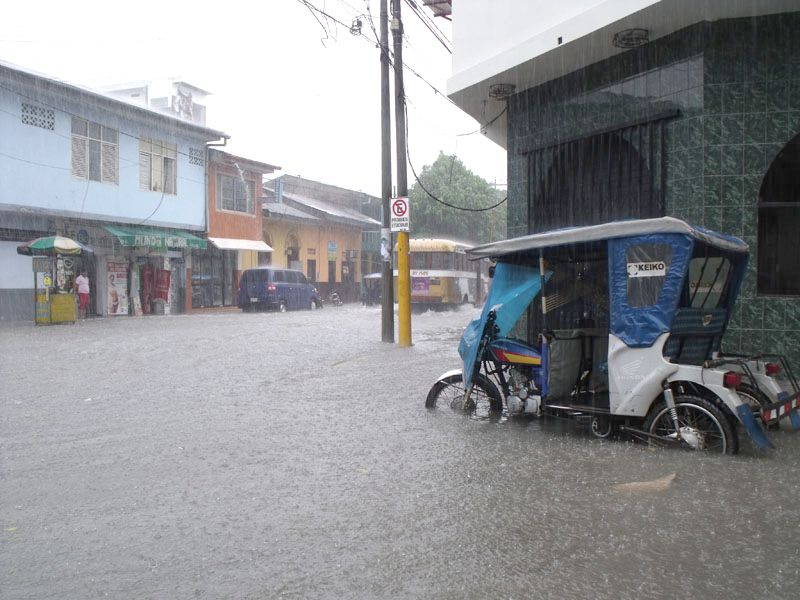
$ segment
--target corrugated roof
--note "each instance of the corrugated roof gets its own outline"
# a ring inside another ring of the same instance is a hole
[[[283,193],[283,197],[289,200],[325,214],[336,219],[358,223],[359,225],[380,226],[380,222],[365,215],[355,210],[335,206],[321,200],[310,198],[296,194]]]
[[[313,221],[318,221],[319,218],[308,213],[297,209],[284,203],[280,203],[275,201],[265,201],[263,204],[263,209],[267,211],[272,215],[294,218]]]

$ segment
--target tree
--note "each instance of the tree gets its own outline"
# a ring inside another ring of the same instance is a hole
[[[467,169],[459,159],[441,152],[433,164],[425,166],[418,175],[419,179],[409,190],[411,209],[411,233],[413,237],[442,237],[475,244],[504,239],[506,234],[506,202],[490,210],[478,211],[473,210],[490,207],[498,204],[505,198],[505,194],[495,189],[487,182]]]

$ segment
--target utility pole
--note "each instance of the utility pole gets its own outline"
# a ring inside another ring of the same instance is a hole
[[[380,43],[381,77],[381,130],[382,208],[381,251],[383,260],[382,279],[382,342],[394,343],[394,303],[392,259],[393,247],[392,236],[390,227],[391,221],[390,209],[391,193],[391,128],[390,105],[388,36],[388,21],[387,0],[381,0],[380,9]]]
[[[394,46],[395,115],[396,137],[397,183],[397,197],[408,197],[406,159],[405,103],[403,76],[402,45],[403,28],[401,16],[401,0],[392,0],[392,20],[391,24]],[[409,242],[409,231],[400,231],[397,236],[398,256],[398,323],[399,345],[403,347],[410,347],[412,343],[411,332]]]

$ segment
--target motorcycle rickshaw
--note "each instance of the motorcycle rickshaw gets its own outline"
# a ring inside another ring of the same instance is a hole
[[[447,406],[484,418],[519,415],[577,417],[586,421],[594,435],[626,434],[653,444],[728,454],[737,453],[742,429],[758,449],[773,447],[765,432],[787,417],[795,429],[800,428],[800,392],[785,357],[777,355],[744,356],[722,354],[721,345],[745,272],[749,249],[742,240],[666,217],[561,229],[478,246],[468,252],[474,258],[489,258],[495,261],[493,281],[481,315],[468,324],[458,347],[464,368],[444,373],[431,388],[425,401],[428,408]]]

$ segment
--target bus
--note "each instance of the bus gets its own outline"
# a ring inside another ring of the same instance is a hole
[[[471,246],[450,240],[448,239],[409,239],[411,290],[411,308],[419,309],[452,307],[467,303],[480,304],[485,296],[488,277],[485,260],[472,261],[467,258],[466,252]],[[395,268],[395,298],[397,294],[397,272]]]

